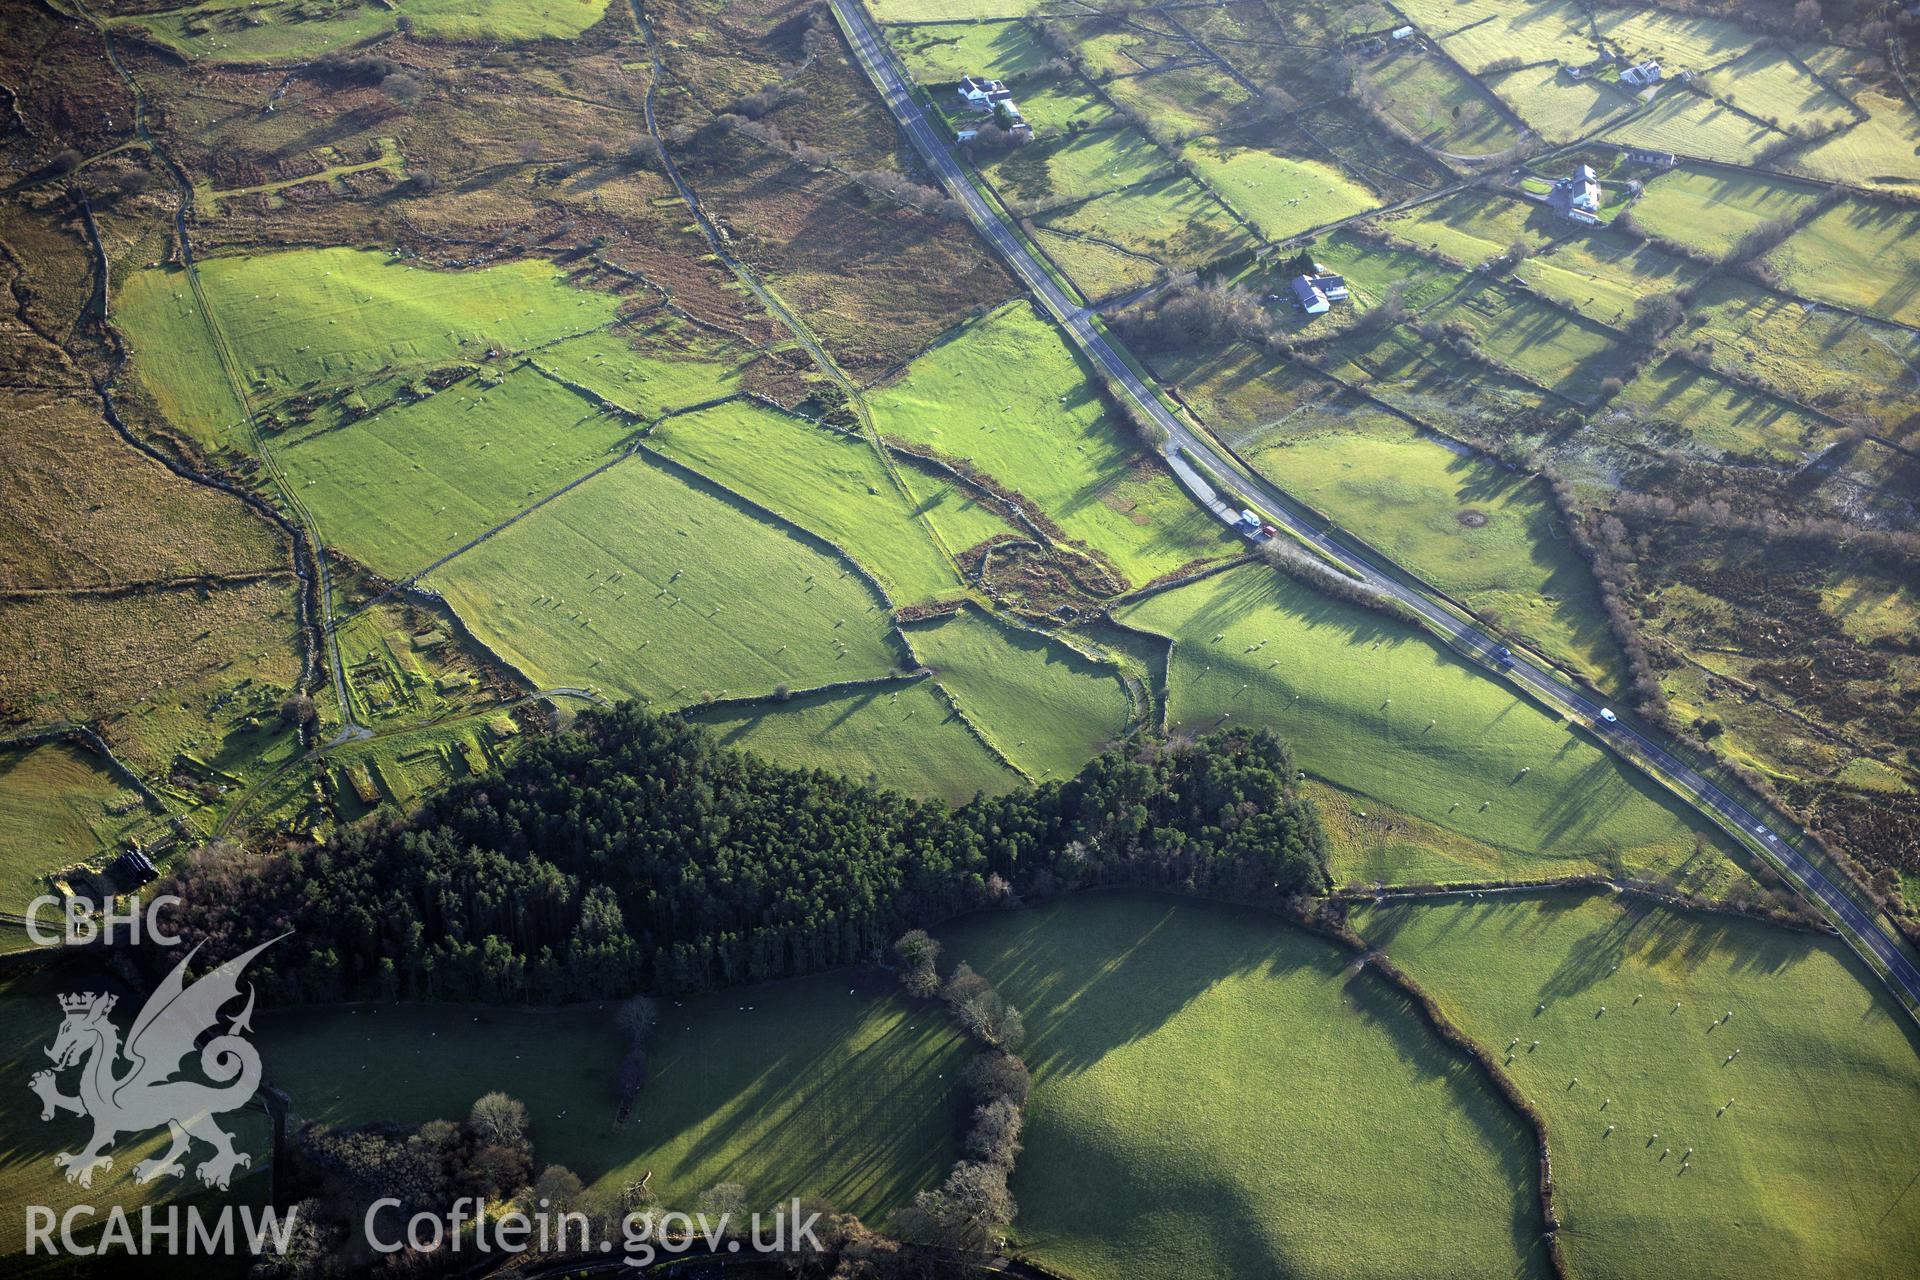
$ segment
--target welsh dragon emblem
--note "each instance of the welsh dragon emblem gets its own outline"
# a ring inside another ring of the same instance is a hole
[[[90,1188],[95,1171],[113,1169],[112,1149],[120,1135],[134,1135],[165,1125],[172,1134],[167,1151],[134,1166],[134,1180],[143,1184],[163,1176],[184,1177],[183,1158],[196,1139],[214,1150],[195,1170],[200,1182],[225,1190],[235,1170],[251,1165],[251,1157],[234,1149],[232,1137],[212,1120],[250,1101],[262,1077],[259,1053],[242,1035],[249,1031],[255,996],[249,984],[244,1009],[228,1020],[227,1029],[199,1045],[203,1034],[216,1028],[223,1007],[239,996],[239,978],[248,964],[277,937],[224,963],[188,986],[185,975],[199,944],[183,958],[142,1007],[123,1043],[110,1015],[118,997],[91,991],[60,996],[64,1019],[47,1054],[54,1066],[34,1074],[29,1085],[42,1101],[42,1121],[64,1111],[92,1119],[93,1135],[79,1150],[53,1156],[69,1182]],[[77,1095],[60,1093],[58,1073],[79,1067]],[[206,1081],[175,1078],[195,1053]]]

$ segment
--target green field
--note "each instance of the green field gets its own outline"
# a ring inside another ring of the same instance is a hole
[[[1548,877],[1592,870],[1674,869],[1714,880],[1738,874],[1716,851],[1696,848],[1700,826],[1646,781],[1592,741],[1402,624],[1320,595],[1264,566],[1252,564],[1117,610],[1118,621],[1175,639],[1167,683],[1171,722],[1179,731],[1205,731],[1223,723],[1270,727],[1293,744],[1302,768],[1342,789],[1478,840],[1490,850],[1485,861],[1463,863],[1446,851],[1402,848],[1397,864],[1335,867],[1337,879],[1394,881]]]
[[[1780,271],[1785,288],[1811,300],[1828,302],[1908,325],[1920,324],[1920,213],[1894,206],[1854,201],[1841,204],[1818,215],[1777,249],[1771,259]]]
[[[1035,1089],[1012,1188],[1018,1200],[1017,1243],[1042,1263],[1090,1280],[1135,1276],[1487,1277],[1543,1275],[1531,1142],[1519,1122],[1469,1069],[1425,1030],[1404,1000],[1369,976],[1352,976],[1347,954],[1259,913],[1140,895],[1098,893],[1025,911],[976,917],[940,931],[947,960],[969,962],[1025,1013]]]
[[[957,553],[982,540],[1011,530],[996,515],[952,485],[934,488],[924,503],[903,494],[868,440],[821,428],[743,400],[666,420],[649,441],[667,455],[837,545],[876,576],[897,606],[960,592],[958,570],[936,544],[927,524],[940,511],[942,524],[975,522],[978,536],[948,551]]]
[[[1756,34],[1734,22],[1716,18],[1666,12],[1656,9],[1620,10],[1609,9],[1597,17],[1604,37],[1616,43],[1631,60],[1650,57],[1660,60],[1669,76],[1680,70],[1703,71],[1739,57],[1752,47]]]
[[[867,7],[874,18],[881,22],[948,22],[958,19],[989,19],[1021,17],[1039,7],[1041,0],[871,0]]]
[[[1741,174],[1699,170],[1678,169],[1649,182],[1631,210],[1634,221],[1650,233],[1718,255],[1728,253],[1747,232],[1763,221],[1795,217],[1819,195],[1816,189],[1804,185]]]
[[[1650,148],[1729,163],[1753,165],[1759,161],[1761,150],[1784,135],[1705,97],[1677,87],[1665,87],[1650,108],[1608,131],[1605,139],[1623,146]]]
[[[1824,308],[1814,308],[1722,276],[1712,280],[1701,290],[1695,306],[1706,322],[1692,332],[1713,342],[1715,363],[1760,376],[1799,402],[1843,414],[1861,414],[1897,429],[1911,415],[1915,368],[1920,368],[1920,336],[1907,329]]]
[[[556,378],[572,383],[635,417],[647,419],[740,392],[742,362],[749,352],[677,319],[649,317],[627,325],[618,324],[544,346],[531,353],[530,362]]]
[[[27,748],[0,750],[0,909],[20,913],[30,899],[49,892],[45,877],[81,861],[108,861],[124,839],[154,815],[145,800],[106,771],[95,757],[61,741]]]
[[[1906,102],[1866,87],[1855,92],[1857,102],[1870,113],[1868,119],[1795,153],[1786,161],[1794,171],[1825,180],[1851,183],[1867,187],[1882,187],[1910,196],[1920,192],[1920,115]]]
[[[1609,327],[1620,328],[1630,322],[1639,300],[1650,294],[1668,292],[1698,280],[1705,270],[1700,264],[1604,231],[1562,241],[1549,252],[1524,260],[1513,273],[1541,294]]]
[[[979,74],[1005,80],[1021,100],[1019,78],[1033,75],[1052,56],[1025,24],[1016,22],[989,23],[957,22],[895,27],[886,34],[912,77],[925,87],[945,93],[965,74]],[[885,19],[886,0],[873,7]]]
[[[205,259],[198,266],[202,287],[248,395],[265,404],[296,393],[364,390],[371,383],[407,380],[438,369],[480,360],[489,350],[521,351],[605,326],[613,319],[617,298],[572,287],[551,263],[526,260],[465,272],[428,271],[371,251],[331,247]],[[145,267],[122,280],[115,299],[116,322],[130,342],[140,378],[175,425],[208,444],[250,446],[229,429],[243,417],[184,271]]]
[[[1068,778],[1121,735],[1129,718],[1129,698],[1115,667],[1087,659],[1064,644],[1031,631],[1005,625],[969,608],[953,616],[907,629],[908,642],[960,708],[1003,754],[1030,776],[1044,781]]]
[[[723,496],[680,477],[645,454],[626,459],[433,572],[426,584],[441,592],[482,643],[541,686],[590,686],[669,707],[691,704],[704,695],[741,696],[883,675],[904,658],[880,595],[845,562],[788,528],[754,516]]]
[[[931,446],[948,457],[964,458],[1024,496],[1066,531],[1109,559],[1129,579],[1138,584],[1195,560],[1229,554],[1235,544],[1215,520],[1190,502],[1173,477],[1126,440],[1091,391],[1092,370],[1027,303],[1009,303],[913,361],[901,379],[871,394],[870,401],[881,432]]]
[[[1041,225],[1107,240],[1131,252],[1145,254],[1175,269],[1191,268],[1253,245],[1243,225],[1202,187],[1186,177],[1170,177],[1141,183],[1038,219]]]
[[[918,795],[963,803],[976,793],[1003,794],[1021,783],[1021,776],[982,742],[952,708],[944,693],[929,680],[847,692],[796,697],[789,701],[694,713],[693,718],[711,728],[719,741],[789,768],[814,768]]]
[[[1419,51],[1393,49],[1387,56],[1362,66],[1361,74],[1375,88],[1387,113],[1431,145],[1450,154],[1474,156],[1503,151],[1519,143],[1518,132],[1484,89],[1445,60]]]
[[[1147,77],[1123,76],[1107,80],[1102,87],[1114,100],[1160,122],[1171,133],[1182,136],[1221,130],[1243,117],[1252,98],[1245,89],[1224,72],[1209,64],[1173,66]]]
[[[1280,239],[1375,208],[1380,202],[1373,193],[1328,163],[1249,147],[1225,145],[1210,140],[1189,143],[1182,153],[1229,204],[1256,226],[1267,238]]]
[[[832,974],[675,1002],[664,1000],[649,1057],[649,1076],[625,1125],[616,1125],[615,1074],[625,1048],[610,1005],[541,1009],[432,1005],[331,1007],[265,1017],[259,1039],[270,1080],[288,1092],[295,1115],[334,1124],[464,1118],[477,1096],[498,1089],[526,1103],[538,1165],[565,1164],[608,1201],[650,1169],[660,1205],[692,1210],[705,1189],[725,1180],[743,1183],[751,1206],[812,1194],[879,1224],[921,1188],[936,1184],[954,1155],[954,1123],[948,1090],[968,1051],[936,1010],[912,1010],[866,983],[853,995],[847,975]]]
[[[1525,202],[1471,190],[1424,204],[1383,224],[1388,231],[1421,249],[1434,252],[1462,266],[1475,267],[1507,252],[1514,243],[1524,243],[1534,252],[1545,247],[1564,230],[1541,207]]]
[[[1568,143],[1590,134],[1631,107],[1632,100],[1600,79],[1570,80],[1554,66],[1535,66],[1487,76],[1484,82],[1542,137],[1553,143]]]
[[[1586,12],[1568,0],[1406,0],[1398,7],[1471,71],[1477,72],[1499,59],[1518,56],[1527,62],[1555,60],[1574,66],[1593,60],[1596,53]]]
[[[1035,241],[1057,268],[1067,276],[1085,297],[1097,301],[1145,287],[1161,277],[1164,270],[1157,262],[1119,249],[1095,239],[1076,235],[1036,224]]]
[[[1166,157],[1135,129],[1122,127],[1092,129],[1053,141],[1039,142],[980,158],[983,170],[1018,206],[1077,199],[1132,186],[1167,170]]]
[[[1832,438],[1832,428],[1789,403],[1749,390],[1673,357],[1643,371],[1610,402],[1647,422],[1667,424],[1690,443],[1710,451],[1796,461],[1824,447]]]
[[[635,429],[631,422],[533,369],[521,367],[494,386],[468,378],[422,400],[389,407],[352,425],[284,434],[270,447],[328,542],[384,576],[403,579],[595,468],[614,460]]]
[[[1462,455],[1396,419],[1368,422],[1364,430],[1309,429],[1251,457],[1258,470],[1470,607],[1603,684],[1617,678],[1615,647],[1597,603],[1597,589],[1582,557],[1558,526],[1551,499],[1536,482],[1481,458]],[[1305,416],[1309,422],[1325,420],[1318,408]]]
[[[1727,1277],[1906,1276],[1920,1252],[1920,1198],[1913,1193],[1913,1153],[1920,1145],[1920,1048],[1912,1025],[1838,941],[1738,920],[1559,895],[1530,899],[1366,909],[1354,924],[1436,997],[1468,1034],[1496,1053],[1518,1038],[1508,1071],[1547,1116],[1564,1247],[1575,1275]]]
[[[1784,127],[1798,123],[1813,129],[1851,124],[1856,117],[1846,102],[1807,73],[1787,52],[1779,49],[1767,49],[1743,58],[1725,68],[1721,74],[1731,83],[1735,103],[1743,110]]]
[[[1475,333],[1485,353],[1543,387],[1582,403],[1596,398],[1606,378],[1624,374],[1630,365],[1627,354],[1614,344],[1611,334],[1598,326],[1482,278],[1474,278],[1442,304],[1422,312],[1423,319],[1443,324],[1458,319]]]
[[[562,39],[578,35],[605,16],[608,0],[394,0],[390,3],[357,3],[352,0],[321,10],[295,0],[213,0],[203,4],[151,14],[131,14],[115,20],[114,25],[139,31],[188,58],[213,62],[266,62],[313,58],[337,48],[390,35],[401,18],[410,19],[415,37],[465,41]]]

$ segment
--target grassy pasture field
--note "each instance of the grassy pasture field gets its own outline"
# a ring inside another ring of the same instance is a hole
[[[520,261],[464,273],[428,271],[364,249],[326,248],[204,259],[198,268],[203,289],[249,394],[263,403],[314,389],[358,388],[387,377],[408,377],[483,356],[489,349],[523,350],[607,325],[619,301],[610,295],[570,287],[550,262]],[[122,280],[114,303],[118,323],[134,351],[136,372],[172,422],[206,444],[246,447],[246,439],[232,429],[243,417],[184,271],[143,267]]]
[[[871,0],[867,8],[876,20],[883,23],[935,22],[944,24],[956,20],[1017,18],[1040,7],[1046,0]]]
[[[1758,163],[1762,149],[1784,135],[1709,99],[1679,87],[1665,87],[1647,110],[1606,131],[1605,139],[1623,146],[1655,149],[1722,162],[1751,165]]]
[[[1382,223],[1387,230],[1419,248],[1437,254],[1461,266],[1474,267],[1503,254],[1515,243],[1525,243],[1533,252],[1545,248],[1564,231],[1539,205],[1471,190],[1421,205]]]
[[[116,19],[114,25],[138,31],[187,58],[213,62],[271,62],[310,59],[340,47],[392,33],[401,17],[411,20],[413,36],[425,39],[522,41],[566,38],[578,35],[606,15],[608,0],[395,0],[390,4],[346,2],[317,16],[311,7],[295,2],[258,4],[250,0],[212,0],[203,4],[151,14],[130,14]]]
[[[1760,376],[1798,401],[1838,413],[1867,415],[1889,428],[1900,428],[1910,415],[1920,361],[1920,338],[1910,330],[1830,309],[1808,306],[1722,276],[1703,286],[1696,300],[1697,311],[1706,321],[1692,332],[1714,342],[1716,363]]]
[[[1818,197],[1818,190],[1806,185],[1742,174],[1679,168],[1649,182],[1631,210],[1634,221],[1650,233],[1718,255],[1730,251],[1747,232],[1760,223],[1778,218],[1794,218]]]
[[[870,394],[870,402],[881,432],[932,447],[947,456],[964,458],[1024,496],[1065,530],[1108,558],[1127,579],[1139,584],[1194,560],[1227,554],[1238,548],[1216,521],[1188,501],[1174,479],[1123,437],[1091,391],[1092,372],[1055,329],[1024,302],[1015,301],[974,322],[912,362],[900,379]]]
[[[1422,1026],[1407,1001],[1370,975],[1352,973],[1348,954],[1260,913],[1144,895],[1079,895],[1028,910],[971,917],[938,931],[947,961],[970,963],[1024,1012],[1035,1087],[1012,1189],[1019,1202],[1018,1245],[1046,1265],[1095,1280],[1125,1276],[1534,1276],[1544,1274],[1530,1139],[1489,1088]]]
[[[1609,10],[1595,14],[1604,37],[1616,44],[1632,61],[1650,57],[1660,61],[1668,76],[1683,69],[1698,72],[1735,60],[1751,49],[1757,37],[1753,31],[1724,19],[1650,9]]]
[[[1528,62],[1553,61],[1580,66],[1597,56],[1585,11],[1567,0],[1406,0],[1398,7],[1428,34],[1439,39],[1446,49],[1470,71],[1478,72],[1499,59],[1517,56]]]
[[[665,707],[691,704],[703,696],[766,694],[782,683],[796,689],[883,675],[904,658],[881,596],[845,562],[790,528],[750,514],[735,503],[643,454],[626,459],[433,572],[426,584],[440,591],[481,642],[541,686],[591,686]]]
[[[1123,128],[1096,128],[1050,141],[1041,141],[981,158],[983,171],[1017,204],[1077,199],[1134,186],[1164,172],[1168,166],[1164,155],[1137,129]]]
[[[1021,775],[983,743],[953,709],[941,689],[929,680],[841,692],[798,696],[787,702],[693,711],[689,717],[709,727],[722,744],[745,750],[789,768],[812,768],[922,796],[938,797],[958,805],[980,792],[1003,794],[1021,783]]]
[[[1456,155],[1475,156],[1503,151],[1518,144],[1520,135],[1483,87],[1457,70],[1451,63],[1418,50],[1395,49],[1382,58],[1362,65],[1361,75],[1376,90],[1387,113],[1434,147]]]
[[[116,853],[124,838],[152,824],[155,812],[145,800],[89,753],[63,742],[48,742],[32,747],[0,750],[0,909],[21,913],[29,900],[49,891],[44,877],[71,865]]]
[[[1377,207],[1379,201],[1372,192],[1326,162],[1255,148],[1203,140],[1187,144],[1183,151],[1221,196],[1269,238],[1279,239]]]
[[[1524,67],[1513,71],[1485,76],[1485,83],[1514,109],[1533,129],[1549,142],[1564,143],[1586,136],[1631,107],[1632,102],[1627,95],[1598,79],[1570,80],[1553,65]]]
[[[1147,255],[1174,269],[1188,269],[1251,246],[1253,241],[1233,214],[1196,182],[1184,177],[1168,177],[1143,182],[1036,219],[1043,226],[1107,240],[1129,251]]]
[[[968,506],[998,534],[1012,530],[954,486],[934,489],[925,503],[917,503],[899,489],[868,440],[825,429],[743,400],[666,420],[650,437],[650,444],[676,460],[840,547],[876,576],[897,606],[961,592],[959,573],[928,532],[933,508]]]
[[[1103,89],[1117,103],[1163,122],[1170,130],[1181,135],[1222,129],[1244,117],[1252,101],[1248,92],[1224,72],[1211,65],[1187,65],[1154,72],[1150,75],[1117,77],[1104,83]]]
[[[1631,319],[1638,301],[1649,294],[1667,292],[1696,281],[1706,272],[1700,264],[1601,230],[1559,242],[1549,252],[1526,259],[1513,273],[1543,295],[1572,308],[1589,318],[1614,328],[1623,328]]]
[[[1086,297],[1097,301],[1145,287],[1161,277],[1164,269],[1154,260],[1126,252],[1095,239],[1036,224],[1036,241],[1046,255]]]
[[[1852,124],[1856,116],[1845,101],[1814,78],[1785,50],[1768,48],[1734,61],[1721,72],[1731,87],[1733,100],[1743,110],[1784,127],[1798,123],[1812,128]]]
[[[535,350],[528,358],[538,368],[590,392],[637,418],[652,419],[666,413],[740,392],[743,361],[750,354],[736,344],[717,339],[690,324],[668,317],[653,318],[575,336]]]
[[[1618,659],[1585,561],[1557,525],[1550,497],[1533,481],[1479,457],[1463,456],[1401,421],[1376,414],[1359,430],[1306,430],[1252,456],[1257,469],[1449,593],[1604,685],[1618,677]],[[1323,418],[1317,411],[1305,415],[1310,423]]]
[[[613,460],[635,429],[629,421],[536,370],[520,367],[495,386],[467,378],[419,402],[389,408],[346,427],[283,435],[272,450],[329,542],[389,578],[409,576],[594,468]]]
[[[965,74],[980,74],[1008,81],[1017,101],[1023,101],[1019,78],[1033,75],[1053,56],[1024,22],[984,23],[967,21],[892,27],[886,35],[914,80],[937,94],[945,92]],[[877,9],[886,8],[883,0]]]
[[[1539,878],[1601,868],[1611,872],[1684,867],[1712,882],[1738,875],[1694,819],[1585,735],[1504,688],[1421,634],[1357,606],[1336,602],[1262,565],[1250,564],[1125,607],[1115,613],[1119,622],[1174,639],[1168,682],[1169,718],[1180,731],[1205,731],[1224,723],[1270,727],[1293,744],[1302,769],[1340,788],[1482,842],[1497,860],[1447,868],[1444,851],[1416,871],[1421,879]],[[1400,879],[1414,870],[1393,868]]]
[[[1920,1200],[1912,1194],[1913,1152],[1920,1142],[1920,1048],[1912,1025],[1837,940],[1728,917],[1687,914],[1595,896],[1545,896],[1362,909],[1352,923],[1427,989],[1467,1033],[1498,1054],[1517,1038],[1506,1069],[1546,1116],[1564,1245],[1574,1275],[1684,1275],[1710,1278],[1788,1277],[1820,1273],[1893,1277],[1907,1275],[1920,1251]]]
[[[1071,776],[1123,733],[1129,719],[1130,699],[1115,666],[1090,660],[1056,639],[1004,624],[969,607],[954,615],[906,628],[907,641],[962,711],[993,743],[999,752],[1036,780],[1061,780]]]
[[[1832,428],[1788,403],[1745,388],[1672,357],[1641,371],[1611,403],[1649,423],[1666,423],[1693,444],[1712,451],[1785,460],[1799,459],[1831,442]]]
[[[258,1039],[270,1079],[289,1093],[295,1115],[336,1125],[463,1118],[479,1095],[498,1089],[525,1102],[538,1163],[563,1163],[589,1184],[588,1200],[613,1204],[622,1186],[653,1169],[652,1187],[663,1206],[694,1209],[702,1192],[721,1181],[742,1182],[751,1206],[815,1194],[876,1224],[943,1175],[955,1149],[951,1092],[969,1052],[938,1010],[910,1010],[889,993],[839,973],[662,1002],[649,1057],[649,1074],[626,1125],[615,1127],[616,1073],[625,1049],[611,1005],[532,1009],[429,1004],[338,1006],[265,1016]]]
[[[1475,332],[1484,350],[1502,363],[1543,386],[1579,402],[1590,401],[1598,395],[1604,379],[1625,373],[1629,359],[1604,329],[1540,302],[1478,277],[1465,284],[1444,303],[1423,312],[1423,318],[1441,324],[1458,319]]]
[[[1843,203],[1816,216],[1776,250],[1770,259],[1780,271],[1784,287],[1806,298],[1830,303],[1910,325],[1920,325],[1920,211],[1856,201]]]
[[[1868,119],[1792,154],[1786,163],[1796,172],[1821,179],[1889,189],[1909,196],[1920,192],[1920,116],[1906,103],[1868,88],[1856,88],[1855,99],[1870,113]]]

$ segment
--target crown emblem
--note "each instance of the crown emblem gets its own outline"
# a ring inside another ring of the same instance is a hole
[[[59,997],[62,1010],[68,1013],[81,1013],[90,1011],[98,1004],[99,1012],[104,1014],[111,1011],[117,1000],[116,996],[109,994],[105,995],[95,992],[82,992],[78,993],[64,994]]]

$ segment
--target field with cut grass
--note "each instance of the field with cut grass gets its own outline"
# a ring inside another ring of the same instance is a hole
[[[1239,221],[1203,188],[1186,177],[1170,177],[1144,182],[1039,218],[1040,225],[1107,240],[1129,251],[1147,255],[1175,269],[1189,269],[1251,246],[1253,241]]]
[[[879,429],[971,463],[1029,500],[1067,532],[1106,557],[1127,578],[1137,585],[1197,559],[1229,554],[1238,548],[1216,521],[1189,501],[1174,479],[1121,434],[1125,429],[1107,416],[1091,388],[1092,371],[1049,323],[1039,318],[1028,303],[1015,302],[996,310],[914,361],[900,379],[869,395]]]
[[[1076,235],[1036,224],[1036,242],[1049,260],[1074,283],[1085,297],[1097,301],[1145,287],[1164,275],[1164,269],[1153,260],[1124,251],[1094,238]]]
[[[666,708],[692,704],[702,697],[765,694],[783,684],[795,689],[883,675],[904,658],[881,596],[844,561],[792,529],[760,518],[643,454],[623,461],[435,571],[425,583],[441,593],[483,644],[540,685],[590,686]]]
[[[1225,145],[1209,140],[1190,143],[1183,152],[1222,197],[1270,239],[1279,239],[1374,208],[1381,202],[1371,191],[1328,163],[1249,147]]]
[[[1818,215],[1786,241],[1771,257],[1786,288],[1811,300],[1827,302],[1910,325],[1920,324],[1920,212],[1894,206],[1855,201],[1840,204]]]
[[[1920,1199],[1913,1194],[1913,1152],[1920,1143],[1920,1036],[1839,941],[1747,921],[1618,903],[1608,897],[1555,896],[1362,909],[1353,924],[1436,997],[1470,1036],[1510,1060],[1506,1069],[1547,1119],[1563,1242],[1574,1275],[1684,1275],[1696,1277],[1905,1276],[1920,1253]]]
[[[1818,196],[1818,190],[1806,185],[1718,171],[1678,169],[1650,181],[1631,209],[1633,220],[1650,233],[1715,254],[1726,254],[1754,225],[1779,218],[1794,218]]]
[[[0,909],[21,913],[30,899],[49,892],[45,876],[82,861],[110,860],[128,835],[154,825],[155,810],[93,755],[63,742],[0,751]]]
[[[911,646],[965,715],[990,739],[998,750],[1036,781],[1068,778],[1121,735],[1129,720],[1130,698],[1115,666],[1092,661],[1059,641],[998,622],[970,607],[950,617],[911,627],[905,632]]]
[[[1726,19],[1652,9],[1609,9],[1595,14],[1603,36],[1617,44],[1630,59],[1653,58],[1660,61],[1669,76],[1678,70],[1705,71],[1744,55],[1756,41],[1755,32]]]
[[[915,81],[932,91],[944,93],[965,74],[981,74],[1006,81],[1021,101],[1019,78],[1034,75],[1052,56],[1027,25],[1019,22],[982,23],[965,21],[894,27],[886,35]],[[875,8],[885,10],[885,0]],[[966,6],[951,6],[963,12]]]
[[[1597,588],[1583,558],[1560,527],[1549,496],[1537,483],[1482,458],[1464,456],[1397,420],[1371,422],[1364,431],[1306,431],[1252,456],[1256,466],[1265,474],[1448,593],[1594,679],[1611,684],[1618,674],[1616,651],[1597,601]]]
[[[979,792],[1002,794],[1022,783],[1020,774],[992,752],[955,712],[943,692],[931,681],[897,683],[839,693],[799,696],[785,702],[693,712],[692,718],[710,728],[722,744],[746,750],[785,767],[818,769],[921,796],[938,797],[958,805]]]
[[[1292,743],[1302,768],[1342,789],[1461,833],[1496,851],[1495,863],[1391,869],[1398,878],[1536,878],[1590,870],[1681,869],[1710,886],[1740,876],[1699,824],[1586,735],[1517,696],[1426,637],[1365,609],[1333,601],[1261,564],[1235,569],[1116,611],[1118,621],[1174,639],[1167,686],[1171,723],[1181,731],[1205,731],[1224,724],[1270,727]]]
[[[259,1041],[271,1080],[289,1093],[294,1115],[335,1124],[463,1118],[479,1095],[499,1089],[526,1103],[537,1161],[569,1167],[589,1185],[589,1203],[615,1204],[621,1187],[653,1170],[652,1188],[662,1206],[693,1210],[705,1189],[725,1180],[745,1184],[749,1206],[814,1194],[879,1225],[918,1190],[937,1183],[955,1154],[952,1091],[969,1052],[938,1010],[910,1010],[883,987],[842,973],[662,1002],[645,1083],[624,1126],[615,1126],[617,1072],[625,1047],[610,1005],[537,1009],[418,1004],[329,1007],[263,1018]]]
[[[741,392],[742,365],[752,354],[740,346],[672,317],[645,317],[630,324],[619,324],[537,348],[528,359],[541,370],[581,388],[637,418],[654,419],[664,414]]]
[[[874,573],[897,606],[960,592],[960,577],[948,555],[1011,528],[952,484],[933,488],[923,503],[902,492],[868,440],[808,424],[749,402],[737,402],[667,420],[650,436],[649,445],[838,546]],[[978,520],[980,536],[943,554],[929,528],[935,510],[951,507],[957,520]]]
[[[1116,103],[1161,121],[1168,130],[1181,136],[1219,130],[1248,118],[1252,100],[1247,91],[1224,72],[1210,65],[1180,65],[1146,76],[1122,76],[1104,82],[1103,89]]]
[[[977,916],[939,930],[946,961],[970,963],[1024,1012],[1035,1088],[1012,1188],[1021,1208],[1014,1230],[1019,1246],[1043,1263],[1092,1280],[1132,1276],[1534,1276],[1544,1274],[1530,1138],[1488,1087],[1426,1030],[1406,1001],[1369,975],[1351,973],[1348,954],[1262,914],[1144,895],[1094,893],[1019,912]]]
[[[493,40],[513,42],[574,37],[599,21],[607,11],[607,0],[396,0],[391,5],[350,1],[320,14],[294,0],[261,4],[248,0],[212,0],[203,4],[151,14],[130,14],[116,20],[116,25],[137,30],[188,58],[212,62],[270,62],[313,58],[340,47],[388,36],[402,18],[410,20],[412,35],[423,38],[466,41]]]
[[[1795,124],[1821,129],[1851,124],[1857,117],[1846,102],[1814,78],[1784,49],[1766,49],[1737,60],[1719,72],[1731,84],[1734,103],[1745,111],[1785,128]]]
[[[1800,459],[1829,444],[1834,429],[1788,403],[1742,387],[1675,357],[1649,367],[1627,385],[1610,404],[1628,411],[1647,424],[1664,424],[1690,445],[1713,452],[1781,459]]]
[[[1021,17],[1037,8],[1043,0],[871,0],[867,8],[876,20],[885,23],[934,22],[944,23],[962,19],[991,19]]]

